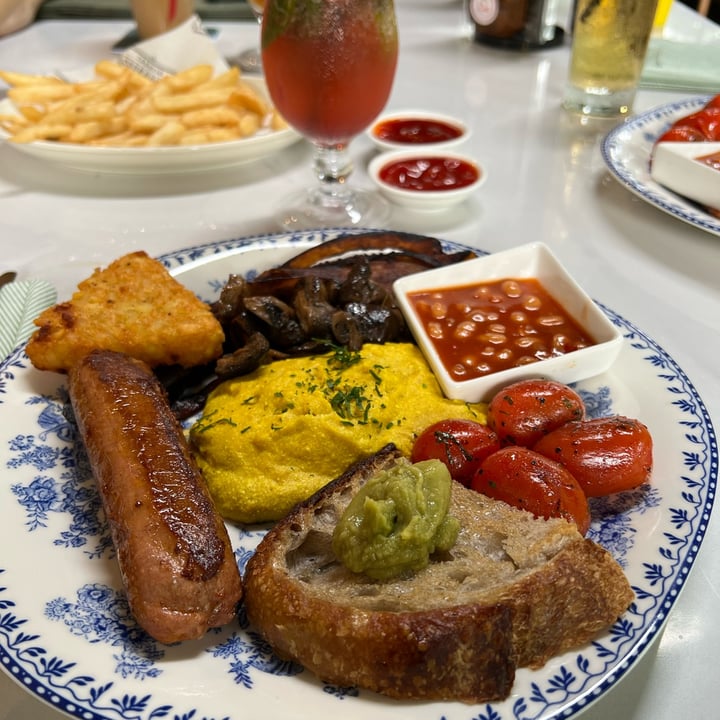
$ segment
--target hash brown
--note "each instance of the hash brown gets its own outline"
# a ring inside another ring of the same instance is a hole
[[[224,332],[209,307],[171,276],[161,262],[150,257],[142,250],[120,257],[104,269],[96,269],[90,277],[82,281],[70,300],[47,309],[33,322],[38,328],[29,341],[25,351],[36,369],[66,373],[84,356],[94,349],[112,350],[125,353],[154,367],[168,365],[191,367],[209,362],[221,355]]]

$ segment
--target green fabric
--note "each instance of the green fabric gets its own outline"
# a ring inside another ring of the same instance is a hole
[[[128,0],[45,0],[37,15],[37,19],[97,19],[101,18],[122,19],[131,19],[131,13]],[[255,20],[251,10],[245,0],[225,0],[219,1],[201,0],[196,3],[196,12],[204,20]]]
[[[720,43],[685,43],[653,37],[650,42],[639,86],[646,88],[685,90],[693,92],[720,92]]]

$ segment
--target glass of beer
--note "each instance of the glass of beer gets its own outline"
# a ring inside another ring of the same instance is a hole
[[[604,117],[623,116],[631,112],[646,53],[655,15],[657,0],[576,0],[569,76],[565,91],[563,105],[568,110],[586,115]]]
[[[394,80],[398,51],[398,39],[393,0],[267,0],[263,17],[261,40],[264,75],[273,104],[287,122],[314,145],[313,171],[318,181],[309,190],[304,189],[289,198],[279,212],[278,221],[287,229],[353,226],[378,227],[389,215],[388,203],[375,192],[352,187],[347,181],[353,167],[348,148],[351,140],[371,124],[386,104]]]

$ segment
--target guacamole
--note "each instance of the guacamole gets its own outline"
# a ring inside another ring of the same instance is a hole
[[[448,514],[451,491],[451,477],[445,465],[437,459],[414,464],[401,463],[371,478],[352,499],[334,530],[332,544],[333,550],[340,561],[353,572],[362,573],[376,580],[388,580],[400,575],[419,571],[429,564],[430,556],[436,551],[447,551],[455,544],[459,529],[459,522]]]

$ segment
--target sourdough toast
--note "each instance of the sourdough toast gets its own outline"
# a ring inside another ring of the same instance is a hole
[[[414,574],[379,583],[349,570],[338,561],[332,551],[332,533],[340,517],[357,490],[378,471],[406,461],[394,446],[387,446],[369,459],[362,461],[300,505],[268,532],[248,564],[245,579],[245,601],[249,620],[281,657],[296,660],[325,681],[343,686],[356,685],[399,699],[456,700],[472,703],[503,699],[509,695],[517,667],[539,668],[552,656],[585,643],[616,620],[632,601],[633,593],[620,567],[605,550],[583,536],[565,519],[543,520],[453,483],[450,513],[462,523],[458,541],[450,551],[434,558],[428,567]]]

